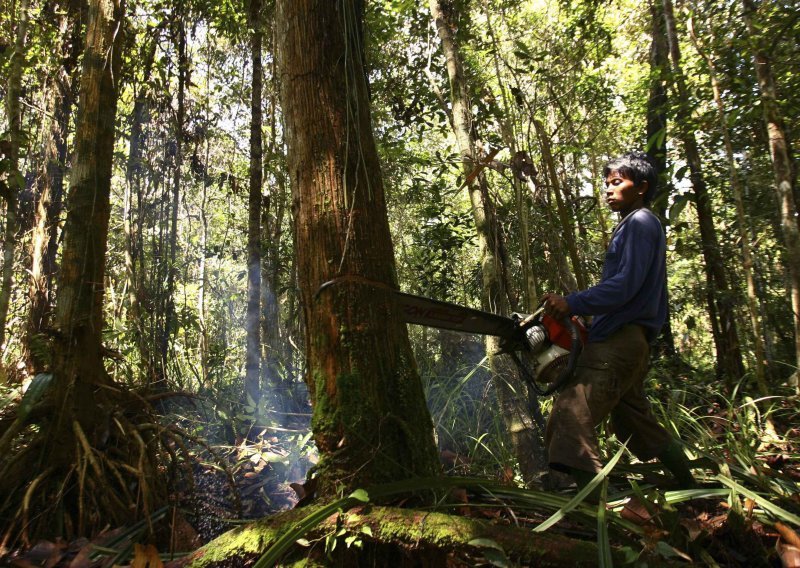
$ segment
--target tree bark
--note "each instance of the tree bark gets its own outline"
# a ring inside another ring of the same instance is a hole
[[[180,204],[180,193],[182,181],[184,131],[185,115],[185,95],[188,66],[186,48],[186,25],[183,4],[179,3],[175,9],[176,45],[178,60],[178,84],[174,147],[175,148],[173,178],[170,215],[169,246],[167,261],[167,274],[165,296],[166,304],[163,329],[161,330],[160,345],[161,368],[157,382],[154,386],[158,389],[165,389],[169,354],[169,343],[177,324],[174,295],[178,271],[177,263],[178,215]]]
[[[659,187],[651,205],[654,211],[664,220],[667,216],[667,206],[670,193],[670,181],[667,172],[667,118],[668,106],[667,84],[669,65],[669,52],[662,6],[660,0],[650,2],[652,30],[652,40],[649,58],[650,62],[650,78],[646,120],[647,152],[655,162],[658,176]],[[655,353],[673,357],[676,353],[671,323],[671,309],[668,301],[666,320],[654,348]]]
[[[58,27],[61,44],[58,52],[59,62],[48,77],[46,112],[48,120],[44,137],[41,172],[35,191],[35,207],[30,250],[31,261],[29,295],[30,304],[24,341],[26,363],[30,374],[34,375],[45,370],[49,363],[49,347],[42,334],[50,324],[51,311],[54,299],[54,281],[57,269],[56,259],[59,218],[63,205],[63,188],[68,154],[67,145],[68,126],[72,116],[74,100],[74,73],[83,42],[81,35],[80,4],[71,0],[58,5]]]
[[[158,482],[160,462],[152,457],[156,447],[148,433],[129,422],[141,400],[114,384],[104,368],[102,340],[105,274],[116,112],[123,41],[122,7],[108,0],[93,0],[89,5],[72,164],[55,319],[56,335],[53,351],[53,373],[39,406],[38,431],[24,440],[26,449],[6,458],[15,434],[6,431],[0,444],[0,455],[4,456],[0,479],[0,494],[21,496],[0,504],[0,518],[19,533],[52,538],[94,533],[107,523],[118,525],[130,523],[139,514],[149,515],[155,503],[163,503],[167,495]],[[114,447],[113,459],[106,450]]]
[[[798,225],[796,204],[794,195],[795,187],[792,158],[783,118],[778,104],[775,81],[771,69],[769,57],[763,47],[763,41],[752,17],[758,9],[754,0],[743,0],[743,14],[753,48],[754,65],[759,86],[764,118],[769,139],[770,152],[775,180],[775,187],[778,203],[784,244],[786,249],[785,262],[789,271],[790,290],[795,336],[795,347],[797,371],[792,375],[790,382],[800,392],[800,317],[800,229]]]
[[[125,264],[128,294],[128,320],[135,331],[136,343],[139,352],[141,373],[147,385],[155,375],[152,349],[148,340],[140,304],[144,291],[144,265],[142,236],[143,216],[142,206],[143,129],[148,118],[151,92],[149,85],[156,51],[158,36],[149,39],[142,64],[142,83],[137,92],[131,117],[128,158],[126,166],[126,181],[123,220],[123,229],[125,236]],[[134,211],[138,222],[133,223]],[[132,206],[135,197],[136,207]]]
[[[247,258],[248,290],[247,295],[246,330],[245,390],[250,403],[257,408],[261,396],[261,328],[260,324],[261,274],[261,218],[263,173],[262,168],[262,79],[263,73],[261,53],[263,33],[261,13],[261,0],[250,0],[249,24],[252,29],[251,44],[252,78],[251,104],[250,144]]]
[[[574,227],[562,195],[562,190],[551,149],[550,138],[541,121],[534,120],[535,129],[541,146],[542,156],[545,165],[556,202],[558,216],[562,233],[561,234],[573,266],[572,272],[576,281],[577,289],[584,290],[587,286],[583,272],[574,236]]]
[[[6,96],[6,115],[8,123],[8,178],[5,189],[6,193],[5,197],[6,203],[2,274],[0,278],[0,353],[5,349],[7,320],[13,283],[14,259],[19,228],[18,209],[19,192],[24,188],[24,179],[19,169],[21,137],[21,108],[20,104],[22,76],[25,59],[25,52],[27,37],[28,11],[28,0],[21,0],[19,4],[14,48],[9,65]]]
[[[743,195],[743,189],[736,162],[733,145],[728,127],[728,118],[725,108],[714,62],[710,54],[703,50],[694,32],[692,18],[689,22],[690,37],[697,51],[706,63],[709,73],[719,126],[723,139],[728,166],[729,179],[736,207],[736,216],[739,236],[742,246],[742,265],[747,287],[747,304],[753,335],[753,342],[755,358],[755,375],[757,388],[762,396],[767,396],[769,391],[766,379],[766,359],[761,322],[758,305],[756,286],[753,270],[754,262]]]
[[[499,356],[499,344],[497,338],[487,337],[486,342],[488,358],[495,378],[501,413],[510,436],[523,477],[527,482],[531,482],[547,470],[546,460],[540,435],[528,412],[522,394],[526,390],[515,371],[504,368]],[[446,60],[451,89],[451,121],[461,156],[465,177],[473,170],[478,161],[471,125],[472,120],[468,92],[459,50],[454,33],[454,6],[445,6],[441,0],[430,0],[430,11],[438,32]],[[481,267],[483,278],[483,309],[507,316],[510,310],[502,275],[503,271],[502,260],[499,254],[500,237],[493,209],[488,201],[485,176],[478,175],[478,183],[467,184],[481,255]]]
[[[332,497],[343,485],[345,491],[373,483],[431,474],[439,471],[432,424],[413,357],[407,331],[398,314],[394,296],[397,284],[381,171],[373,135],[363,57],[361,0],[278,0],[276,14],[276,36],[280,38],[277,52],[288,152],[288,164],[294,199],[298,272],[306,331],[307,381],[313,405],[312,428],[321,459],[316,469],[319,494]]]
[[[744,371],[733,308],[735,300],[728,284],[713,218],[711,203],[703,173],[700,155],[692,126],[690,97],[681,66],[681,58],[671,0],[663,0],[665,24],[672,63],[672,80],[678,96],[676,103],[676,123],[690,174],[690,179],[695,198],[708,291],[707,300],[717,354],[717,375],[724,380],[729,393]]]
[[[109,203],[120,59],[119,43],[115,41],[121,20],[121,7],[108,0],[94,0],[90,8],[80,92],[80,105],[76,124],[75,145],[70,187],[67,202],[68,213],[64,230],[63,258],[59,275],[56,326],[60,339],[54,350],[56,379],[65,395],[71,390],[64,385],[70,385],[88,397],[85,403],[90,407],[96,385],[109,382],[102,359],[102,342],[105,259],[110,209]],[[80,418],[90,423],[97,420],[90,414]],[[64,447],[61,452],[73,449]]]

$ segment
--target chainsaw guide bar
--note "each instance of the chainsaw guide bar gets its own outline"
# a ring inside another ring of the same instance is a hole
[[[560,322],[542,313],[543,307],[528,316],[516,314],[511,318],[451,303],[401,292],[394,290],[394,295],[399,314],[405,323],[466,333],[496,336],[500,338],[500,353],[508,354],[516,364],[524,380],[540,395],[549,395],[561,389],[573,376],[579,356],[586,338],[586,329],[578,319],[569,317]],[[325,289],[337,283],[338,278],[323,284],[316,292],[315,298]]]

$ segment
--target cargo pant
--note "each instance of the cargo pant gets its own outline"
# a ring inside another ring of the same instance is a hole
[[[599,471],[603,466],[599,454],[596,426],[610,415],[613,430],[619,440],[627,443],[627,448],[642,461],[653,459],[665,450],[672,437],[656,420],[644,392],[644,382],[649,362],[649,346],[642,326],[627,324],[603,341],[587,343],[578,360],[575,376],[556,398],[547,424],[545,439],[550,467],[567,472],[572,468],[593,472]]]

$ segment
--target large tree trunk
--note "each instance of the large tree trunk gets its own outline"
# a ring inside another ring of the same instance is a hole
[[[751,39],[751,44],[756,46],[753,55],[755,68],[760,90],[762,107],[768,135],[783,236],[786,251],[785,260],[789,274],[791,303],[794,316],[796,365],[800,370],[800,230],[798,226],[794,184],[792,159],[783,119],[777,100],[775,81],[771,69],[769,57],[763,48],[759,30],[753,20],[753,15],[756,11],[756,3],[752,0],[743,0],[743,14]],[[791,382],[800,393],[799,369],[792,377]]]
[[[263,34],[261,12],[261,0],[250,0],[249,22],[253,31],[251,41],[252,79],[251,104],[249,181],[247,259],[248,289],[247,296],[246,329],[245,389],[249,403],[256,407],[261,397],[260,371],[261,365],[261,328],[260,324],[261,274],[261,228],[262,182],[263,177],[262,166],[262,80],[263,72],[261,55]]]
[[[25,58],[28,16],[28,0],[21,0],[18,9],[15,43],[9,66],[6,95],[6,115],[8,123],[8,148],[7,152],[8,168],[8,179],[5,189],[6,210],[5,215],[5,229],[3,239],[3,255],[2,274],[0,278],[0,354],[5,347],[7,318],[12,290],[14,261],[19,224],[18,215],[18,205],[19,193],[23,189],[24,179],[19,169],[21,137],[21,108],[20,104],[22,75]]]
[[[489,359],[495,378],[501,413],[510,436],[523,477],[529,482],[537,478],[547,469],[540,435],[528,412],[523,396],[525,389],[517,374],[509,369],[503,369],[497,338],[487,337],[486,343]],[[454,34],[454,9],[452,5],[444,6],[442,0],[430,0],[431,15],[436,25],[446,60],[451,89],[451,120],[462,160],[464,175],[468,176],[478,162],[471,127],[471,116],[468,92],[459,51]],[[503,270],[498,229],[493,209],[489,203],[485,177],[479,174],[477,183],[473,182],[467,185],[481,254],[481,267],[483,278],[483,309],[500,314],[508,314],[510,310],[502,276]]]
[[[745,211],[743,196],[744,192],[736,163],[733,145],[728,127],[728,118],[722,98],[721,89],[717,77],[715,64],[711,56],[703,50],[692,27],[690,27],[691,38],[697,51],[705,61],[709,72],[713,95],[716,107],[719,127],[723,137],[724,146],[728,165],[729,179],[736,207],[737,226],[742,249],[742,267],[744,272],[747,288],[747,304],[753,335],[753,342],[755,358],[755,375],[757,388],[762,396],[768,395],[768,388],[766,378],[766,358],[753,269],[754,263],[747,218]],[[690,18],[689,25],[693,24]]]
[[[31,262],[29,296],[30,305],[25,336],[25,355],[29,373],[35,374],[44,370],[49,363],[49,346],[42,334],[50,324],[51,310],[54,299],[54,286],[59,218],[62,207],[64,178],[66,170],[68,126],[73,112],[74,96],[74,84],[73,77],[82,45],[80,14],[80,4],[75,1],[67,1],[65,6],[60,3],[53,6],[59,11],[60,60],[48,79],[46,113],[49,118],[44,136],[41,171],[36,188],[34,219],[31,237]]]
[[[707,298],[717,356],[717,372],[719,377],[723,378],[729,391],[744,372],[733,307],[735,301],[727,280],[713,217],[711,203],[703,173],[699,150],[691,123],[690,96],[681,67],[681,59],[673,9],[671,0],[663,0],[664,14],[669,48],[672,60],[673,80],[677,92],[676,111],[676,124],[690,174],[690,179],[695,198],[708,291]]]
[[[108,0],[92,0],[89,10],[71,176],[55,319],[57,336],[53,351],[53,374],[48,385],[46,375],[39,376],[36,392],[44,392],[40,401],[3,433],[0,443],[0,494],[11,496],[0,505],[0,520],[16,536],[72,537],[96,532],[108,523],[115,526],[131,523],[138,515],[148,515],[167,498],[158,472],[163,462],[153,456],[157,449],[153,434],[159,429],[154,423],[144,427],[138,419],[143,408],[140,397],[127,395],[124,388],[114,384],[104,368],[102,339],[106,248],[110,213],[110,195],[119,73],[123,42],[122,7]],[[28,424],[38,424],[34,434],[26,437],[25,444],[13,443]]]
[[[312,424],[315,440],[322,457],[316,469],[319,493],[329,497],[337,492],[341,483],[346,491],[374,483],[437,473],[439,469],[433,437],[433,429],[405,327],[400,318],[394,298],[397,283],[381,173],[372,128],[363,58],[361,1],[357,0],[278,0],[275,33],[281,39],[277,51],[281,81],[281,102],[285,118],[289,168],[296,212],[296,250],[306,332],[308,367],[307,382],[314,406]],[[322,291],[319,286],[334,281]]]

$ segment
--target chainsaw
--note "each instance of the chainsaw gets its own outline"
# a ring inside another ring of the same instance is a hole
[[[508,317],[459,305],[401,292],[393,291],[403,322],[467,333],[496,336],[500,338],[500,353],[509,355],[515,362],[523,377],[536,393],[543,396],[552,394],[564,387],[574,374],[578,358],[587,339],[587,330],[581,319],[574,317],[557,320],[543,313],[545,308],[541,305],[532,315],[514,314]],[[313,296],[317,297],[324,291],[344,279],[336,278],[322,284]]]
[[[561,389],[573,376],[580,353],[587,337],[586,327],[578,317],[572,317],[559,321],[545,314],[542,305],[531,315],[515,314],[508,317],[450,303],[404,293],[397,291],[395,295],[403,320],[408,323],[462,332],[496,336],[500,338],[500,352],[511,356],[526,381],[538,395],[549,395]]]

